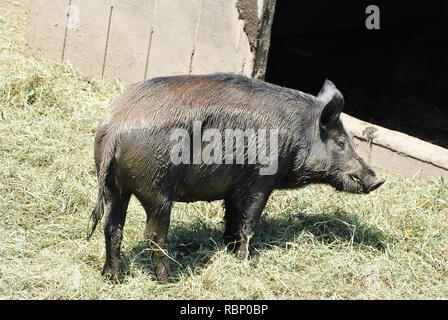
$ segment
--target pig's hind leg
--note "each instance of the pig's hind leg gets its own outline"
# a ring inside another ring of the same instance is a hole
[[[152,259],[154,267],[154,271],[157,279],[162,282],[171,282],[169,260],[167,249],[166,239],[168,232],[170,221],[170,216],[172,205],[172,200],[167,199],[160,195],[156,197],[145,196],[145,197],[137,196],[145,210],[147,217],[146,225],[144,233],[144,238],[148,243],[150,248],[153,249],[152,255]]]
[[[106,251],[106,260],[102,271],[102,275],[108,277],[113,281],[118,282],[120,281],[120,250],[124,225],[126,216],[126,213],[130,197],[130,194],[120,192],[110,181],[106,183],[106,187],[104,197],[105,210],[107,215],[106,222],[104,228]]]

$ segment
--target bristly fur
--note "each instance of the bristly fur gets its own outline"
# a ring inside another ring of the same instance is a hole
[[[377,177],[357,155],[348,136],[339,119],[344,103],[342,95],[330,81],[326,81],[318,97],[295,90],[284,88],[255,79],[233,74],[218,73],[210,75],[193,75],[155,78],[132,85],[114,102],[99,125],[94,146],[96,166],[99,184],[97,201],[90,217],[87,235],[89,239],[103,214],[108,214],[104,230],[106,241],[106,261],[102,272],[119,280],[119,252],[127,206],[131,195],[135,195],[145,209],[147,216],[145,237],[161,248],[165,248],[172,204],[176,200],[181,202],[224,200],[226,209],[226,229],[223,238],[226,243],[237,243],[236,249],[240,258],[247,258],[249,243],[266,202],[274,189],[297,188],[312,183],[327,183],[348,192],[360,192],[355,179],[361,179],[365,190],[370,190]],[[170,139],[170,130],[182,128],[192,135],[193,121],[200,121],[202,130],[213,129],[223,132],[227,129],[251,130],[266,129],[278,129],[278,170],[272,176],[259,175],[261,164],[226,165],[222,164],[186,164],[174,165],[170,160],[170,151],[173,143]],[[169,263],[162,250],[153,255],[155,272],[158,279],[167,280],[169,276]],[[344,152],[336,148],[336,140],[340,145],[340,140],[345,140],[347,147]]]

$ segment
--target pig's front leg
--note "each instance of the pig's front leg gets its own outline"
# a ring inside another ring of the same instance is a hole
[[[235,196],[230,200],[225,200],[226,212],[225,218],[226,220],[226,228],[223,239],[226,244],[235,244],[234,249],[239,259],[244,260],[248,258],[250,241],[255,233],[255,229],[260,219],[261,214],[272,191],[273,187],[273,179],[267,178],[255,184],[250,188],[248,193]]]

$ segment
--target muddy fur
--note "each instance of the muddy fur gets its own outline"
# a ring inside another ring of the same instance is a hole
[[[173,201],[189,202],[203,200],[209,201],[224,199],[226,227],[223,238],[224,242],[233,245],[239,257],[247,259],[249,243],[266,202],[274,189],[287,188],[297,188],[312,183],[326,183],[348,192],[368,192],[378,187],[381,183],[374,173],[356,153],[350,138],[339,119],[344,103],[342,95],[330,81],[326,81],[321,91],[317,97],[298,91],[277,86],[258,80],[232,74],[214,74],[199,76],[181,76],[157,78],[131,85],[112,105],[100,123],[95,140],[95,160],[99,185],[97,201],[91,217],[88,234],[89,238],[104,212],[108,215],[105,226],[106,258],[103,273],[119,281],[119,264],[120,246],[128,202],[132,194],[136,196],[146,211],[147,221],[144,236],[156,250],[153,258],[156,276],[163,281],[169,281],[169,266],[166,254],[166,240]],[[172,128],[184,128],[192,135],[192,121],[202,121],[202,130],[213,128],[222,132],[226,129],[278,129],[278,169],[275,175],[259,175],[260,164],[184,164],[174,165],[170,159],[171,142],[170,137]]]

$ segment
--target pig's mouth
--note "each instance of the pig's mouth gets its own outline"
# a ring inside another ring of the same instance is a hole
[[[361,180],[357,175],[353,174],[349,174],[342,179],[341,179],[340,183],[336,184],[336,190],[341,191],[358,194],[369,193],[370,189],[369,191],[364,185]]]
[[[352,180],[355,185],[355,190],[357,190],[353,193],[368,193],[369,191],[370,190],[366,189],[360,178],[359,178],[355,175],[351,174],[350,176],[349,174],[350,179]]]
[[[361,193],[366,194],[370,193],[371,191],[375,190],[384,183],[385,180],[383,180],[376,178],[375,179],[372,183],[366,183],[362,181],[360,177],[355,174],[349,174],[349,177],[345,183],[343,183],[343,190],[347,192],[361,194]]]

